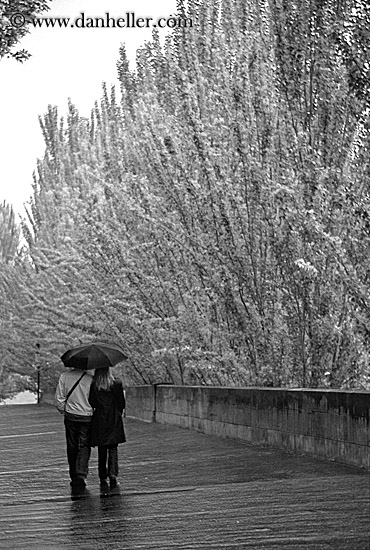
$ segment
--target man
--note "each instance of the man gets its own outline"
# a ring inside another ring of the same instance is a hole
[[[90,439],[90,428],[93,410],[89,403],[89,396],[90,386],[93,379],[92,375],[86,371],[78,369],[72,369],[62,373],[59,379],[55,395],[55,401],[57,409],[64,415],[64,419],[67,449],[67,454],[72,491],[76,493],[83,492],[86,486],[86,479],[88,472],[88,465],[91,452]]]

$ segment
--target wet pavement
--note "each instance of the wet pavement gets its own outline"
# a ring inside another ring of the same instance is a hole
[[[128,443],[119,446],[120,490],[101,497],[97,472],[97,450],[93,448],[87,490],[82,499],[71,495],[65,449],[63,418],[53,407],[32,405],[0,407],[0,549],[22,549],[64,550],[68,549],[105,550],[229,549],[304,550],[370,550],[370,474],[356,468],[285,453],[267,448],[252,446],[245,442],[215,437],[177,428],[125,419]]]

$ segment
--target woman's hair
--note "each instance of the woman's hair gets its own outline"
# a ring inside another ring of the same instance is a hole
[[[98,391],[99,390],[109,390],[110,388],[113,384],[114,380],[114,376],[112,372],[111,371],[110,367],[104,367],[106,368],[95,369],[93,380]]]

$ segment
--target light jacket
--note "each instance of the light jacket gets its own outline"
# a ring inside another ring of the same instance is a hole
[[[93,377],[87,372],[82,378],[70,396],[65,407],[66,396],[75,383],[81,376],[83,371],[76,369],[72,369],[61,374],[55,393],[55,404],[58,410],[63,414],[65,412],[73,415],[82,416],[92,416],[93,410],[89,402],[89,397],[90,387]]]

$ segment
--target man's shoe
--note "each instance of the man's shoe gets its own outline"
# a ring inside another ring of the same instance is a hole
[[[118,484],[116,476],[111,476],[110,479],[110,487],[111,489],[115,489],[115,488],[119,487],[119,482]]]
[[[86,487],[86,483],[84,479],[82,478],[76,478],[71,481],[72,492],[75,493],[82,493],[84,492]]]
[[[100,488],[101,492],[105,493],[106,492],[109,490],[109,487],[107,479],[105,479],[100,481]]]

